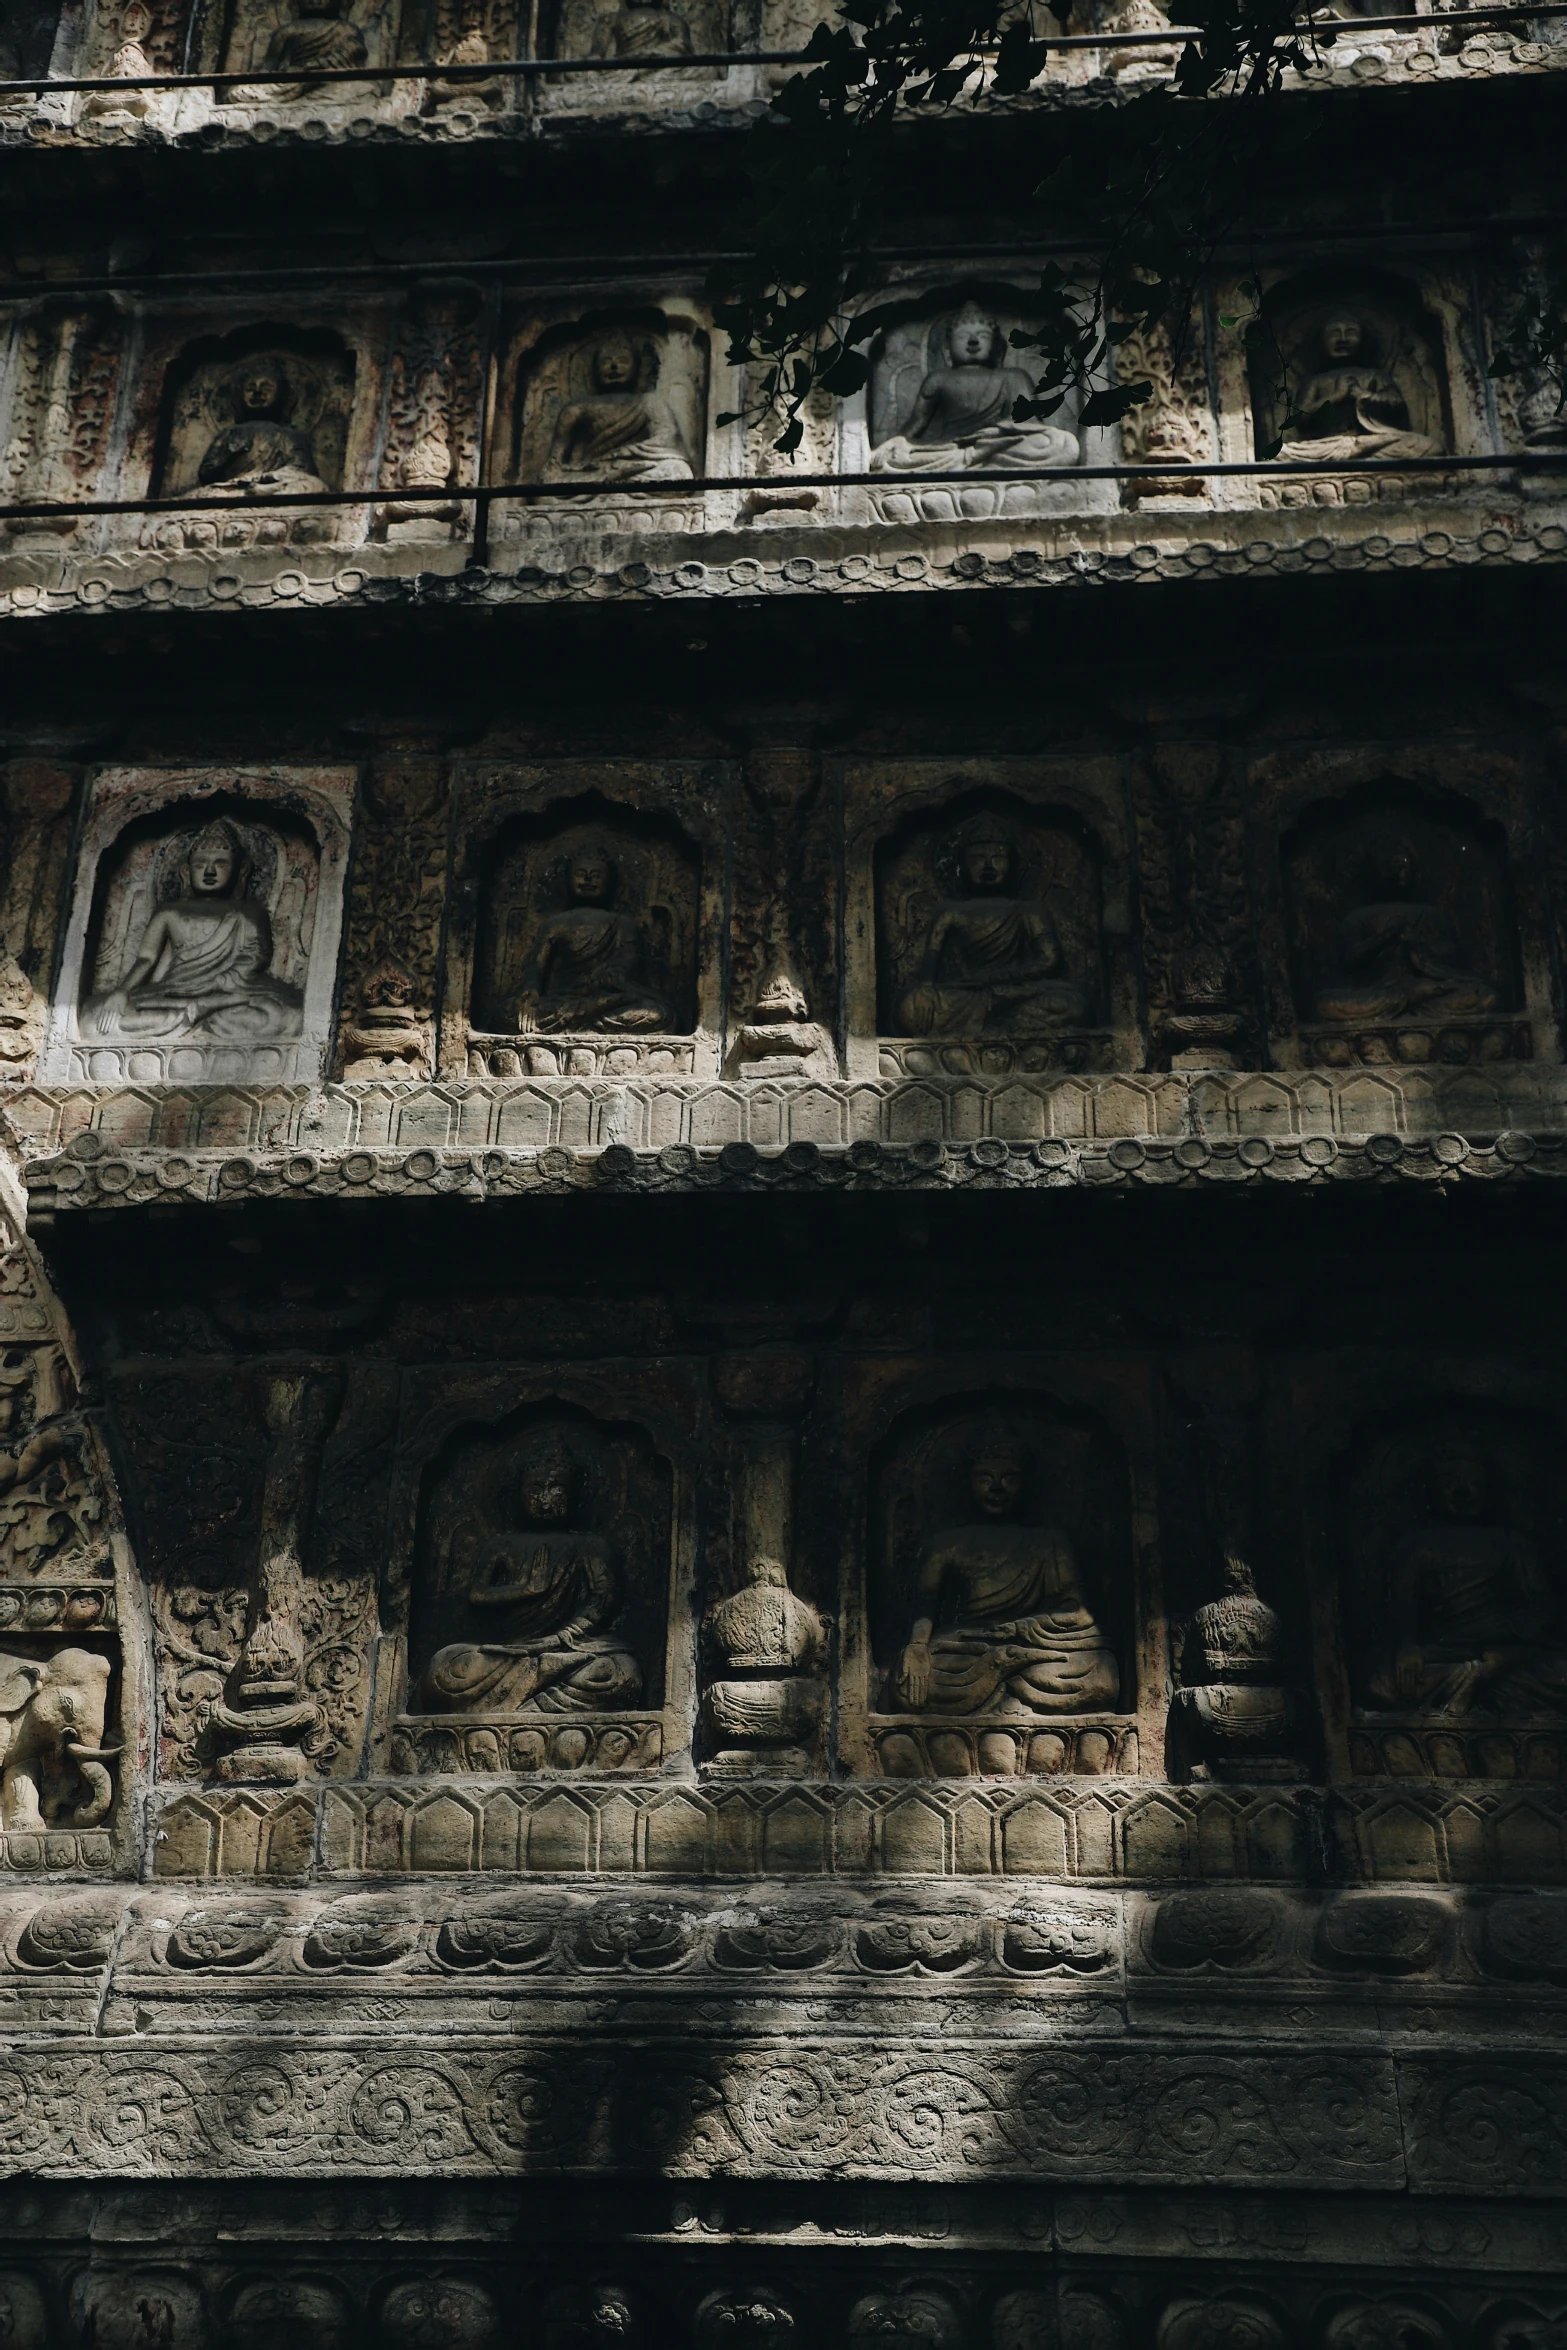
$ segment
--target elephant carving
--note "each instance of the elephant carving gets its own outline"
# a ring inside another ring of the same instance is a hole
[[[45,1659],[0,1652],[0,1824],[7,1830],[40,1829],[47,1825],[90,1826],[106,1817],[114,1795],[109,1763],[121,1749],[102,1745],[111,1668],[108,1658],[80,1648],[64,1648]]]

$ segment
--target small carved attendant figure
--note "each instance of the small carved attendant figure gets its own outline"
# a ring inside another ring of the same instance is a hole
[[[790,1591],[785,1566],[775,1558],[756,1556],[748,1562],[746,1583],[710,1609],[704,1623],[705,1643],[722,1676],[711,1681],[704,1696],[709,1728],[720,1749],[718,1761],[739,1762],[764,1752],[777,1759],[787,1750],[797,1750],[797,1760],[814,1741],[825,1703],[826,1686],[820,1671],[826,1652],[826,1628],[817,1610]],[[721,1751],[725,1744],[740,1751],[729,1756]]]
[[[942,904],[933,918],[923,948],[920,976],[900,1000],[899,1020],[909,1035],[976,1035],[987,1029],[1018,1035],[1083,1021],[1087,1008],[1083,992],[1063,971],[1061,946],[1054,921],[1045,905],[1015,897],[1018,851],[1008,829],[989,817],[978,817],[958,837],[958,869],[965,894]]]
[[[275,31],[265,56],[265,66],[285,71],[359,68],[368,62],[365,39],[357,26],[340,18],[341,0],[296,0],[297,15]],[[289,97],[316,97],[322,85],[306,83],[290,87]],[[338,85],[346,96],[353,85]]]
[[[738,1030],[731,1056],[732,1073],[748,1079],[837,1076],[837,1061],[827,1029],[809,1020],[807,998],[785,970],[779,967],[763,980],[749,1022]]]
[[[605,335],[593,351],[592,366],[595,391],[563,405],[555,425],[549,461],[550,473],[603,475],[624,481],[684,481],[694,478],[672,406],[655,388],[642,386],[649,363],[641,347],[630,335],[618,332]]]
[[[871,453],[870,469],[901,474],[999,467],[1026,469],[1072,465],[1079,454],[1074,436],[1053,425],[1015,421],[1014,403],[1034,397],[1034,382],[1023,368],[1008,364],[1002,332],[994,315],[970,300],[949,321],[946,336],[948,364],[932,369],[925,377],[904,431],[884,442]]]
[[[591,839],[578,843],[566,872],[570,904],[546,922],[515,1009],[519,1033],[580,1030],[616,1032],[668,1028],[673,1008],[644,982],[645,942],[637,920],[613,907],[618,873],[604,843]]]
[[[523,1464],[520,1495],[526,1530],[486,1545],[475,1560],[466,1598],[475,1609],[503,1611],[505,1638],[492,1644],[458,1643],[438,1649],[426,1672],[421,1695],[431,1709],[514,1714],[591,1712],[634,1704],[641,1692],[641,1672],[636,1660],[607,1629],[620,1605],[617,1578],[608,1546],[598,1534],[572,1528],[576,1479],[573,1462],[559,1439],[546,1435],[537,1442]]]
[[[144,930],[131,967],[115,988],[84,1003],[79,1020],[83,1038],[170,1039],[196,1030],[210,1038],[243,1042],[297,1037],[302,1030],[302,992],[272,976],[273,938],[266,910],[245,893],[248,862],[236,827],[220,818],[195,839],[183,867],[183,894],[158,908]]]
[[[1304,437],[1284,444],[1279,454],[1286,460],[1328,462],[1370,458],[1418,457],[1441,453],[1438,441],[1413,429],[1405,395],[1392,373],[1365,360],[1366,329],[1360,317],[1347,311],[1328,316],[1321,329],[1321,366],[1302,383],[1292,406]]]
[[[1452,920],[1441,907],[1418,897],[1416,863],[1407,842],[1390,834],[1376,844],[1366,863],[1365,880],[1371,898],[1345,915],[1338,934],[1341,975],[1318,992],[1318,1018],[1349,1022],[1375,1022],[1407,1015],[1460,1018],[1493,1012],[1501,1001],[1496,986],[1459,966],[1460,946]]]
[[[1459,1716],[1475,1711],[1567,1712],[1567,1646],[1560,1636],[1534,1544],[1527,1536],[1490,1521],[1490,1477],[1481,1458],[1457,1454],[1435,1464],[1431,1487],[1435,1521],[1401,1535],[1391,1559],[1394,1654],[1369,1678],[1368,1695],[1377,1707]]]
[[[909,1710],[953,1714],[1001,1713],[1014,1718],[1114,1707],[1120,1690],[1118,1664],[1084,1600],[1072,1546],[1064,1532],[1019,1523],[1031,1463],[1023,1445],[1000,1428],[981,1438],[968,1460],[976,1523],[940,1530],[925,1548],[917,1582],[917,1615],[911,1638],[891,1676],[892,1699]]]
[[[1221,1597],[1198,1608],[1187,1627],[1182,1654],[1182,1686],[1176,1700],[1196,1762],[1194,1776],[1283,1778],[1298,1767],[1288,1749],[1299,1708],[1282,1682],[1282,1625],[1276,1611],[1259,1598],[1251,1565],[1232,1551],[1223,1561]]]
[[[274,361],[263,357],[239,367],[230,382],[236,421],[215,436],[201,461],[197,478],[203,487],[231,488],[236,491],[319,492],[329,487],[316,472],[316,458],[309,434],[287,423],[288,386]]]

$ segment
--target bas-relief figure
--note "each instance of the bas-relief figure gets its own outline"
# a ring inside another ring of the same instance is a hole
[[[730,1074],[750,1081],[838,1076],[838,1061],[829,1030],[810,1019],[807,997],[785,968],[780,966],[763,977],[749,1018],[737,1031],[729,1059]]]
[[[560,9],[554,53],[562,58],[591,57],[624,58],[705,55],[724,50],[727,38],[727,13],[717,0],[685,0],[677,7],[664,0],[566,0]],[[639,73],[616,79],[634,83],[644,78]],[[656,64],[644,70],[656,75]]]
[[[1448,445],[1434,334],[1411,289],[1346,284],[1333,291],[1292,294],[1287,287],[1273,290],[1253,339],[1253,385],[1258,447],[1278,439],[1283,461],[1329,465],[1373,458],[1386,461],[1440,455]]]
[[[518,478],[526,480],[675,484],[692,480],[701,470],[705,435],[707,345],[692,321],[660,315],[544,334],[526,361],[519,385]]]
[[[475,990],[480,1022],[517,1035],[584,1033],[632,1036],[689,1029],[694,1021],[696,886],[691,864],[671,843],[589,824],[514,847],[502,855],[491,877]]]
[[[292,349],[281,343],[235,356],[211,347],[198,347],[174,373],[165,449],[157,483],[158,495],[175,497],[187,491],[299,494],[341,488],[354,377],[353,357],[323,336],[320,349]],[[330,532],[332,516],[308,517],[308,528]]]
[[[129,964],[111,986],[86,998],[81,1008],[78,1027],[84,1040],[169,1042],[191,1035],[238,1043],[299,1037],[302,1024],[303,989],[277,976],[274,937],[266,905],[250,894],[252,859],[249,845],[235,822],[216,818],[193,838],[174,871],[174,888],[142,926]]]
[[[1459,1717],[1477,1714],[1522,1717],[1567,1714],[1567,1628],[1561,1621],[1560,1599],[1530,1534],[1505,1522],[1492,1468],[1481,1452],[1456,1450],[1430,1461],[1423,1522],[1403,1528],[1393,1539],[1386,1564],[1390,1646],[1364,1673],[1366,1703],[1381,1710]]]
[[[509,1498],[496,1488],[497,1523],[462,1519],[447,1538],[441,1572],[444,1594],[489,1634],[439,1644],[422,1671],[414,1702],[422,1710],[465,1713],[552,1715],[594,1713],[635,1705],[644,1695],[644,1671],[621,1630],[628,1562],[608,1534],[584,1520],[588,1500],[603,1501],[608,1472],[600,1462],[597,1493],[589,1497],[582,1456],[561,1430],[546,1427],[527,1438],[514,1462],[515,1487]]]
[[[822,1719],[828,1687],[821,1671],[826,1659],[827,1632],[820,1613],[790,1589],[786,1567],[775,1558],[758,1555],[748,1561],[742,1586],[710,1607],[703,1625],[704,1644],[714,1671],[704,1693],[708,1727],[720,1766],[767,1759],[781,1768],[806,1768]]]
[[[1097,882],[1080,843],[1063,832],[980,813],[937,843],[914,844],[884,872],[881,889],[884,1033],[935,1037],[1034,1036],[1081,1025],[1091,1017],[1098,991]]]
[[[112,1666],[107,1657],[79,1647],[61,1647],[46,1657],[0,1652],[0,1825],[9,1830],[37,1830],[51,1824],[94,1825],[107,1817],[113,1799],[113,1784],[109,1764],[120,1750],[103,1744]]]
[[[359,26],[341,14],[342,0],[294,0],[294,14],[274,31],[263,62],[264,66],[288,72],[363,67],[368,61],[368,47]],[[349,94],[350,86],[304,83],[288,86],[282,94],[289,98],[320,97],[324,91],[334,96]]]
[[[975,299],[943,318],[891,329],[873,365],[870,470],[885,473],[962,472],[969,469],[1062,467],[1076,464],[1080,448],[1074,435],[1053,424],[1017,420],[1014,405],[1034,397],[1034,378],[1010,358],[1007,332],[994,312]]]
[[[929,1533],[917,1562],[912,1630],[888,1677],[882,1708],[955,1715],[991,1714],[1010,1718],[1111,1709],[1121,1693],[1118,1662],[1085,1599],[1072,1540],[1061,1529],[1032,1522],[1024,1513],[1034,1466],[1028,1446],[1013,1430],[998,1425],[980,1434],[967,1455],[969,1518]]]
[[[1517,997],[1508,975],[1516,957],[1516,939],[1500,842],[1496,834],[1461,812],[1399,804],[1385,794],[1378,800],[1310,810],[1285,848],[1285,872],[1302,1018],[1346,1028],[1473,1021],[1509,1011]]]
[[[1222,1562],[1220,1596],[1197,1608],[1177,1645],[1181,1686],[1175,1700],[1192,1756],[1192,1776],[1256,1781],[1299,1777],[1301,1766],[1291,1749],[1299,1708],[1285,1683],[1283,1625],[1277,1612],[1258,1595],[1253,1569],[1245,1558],[1230,1552]]]

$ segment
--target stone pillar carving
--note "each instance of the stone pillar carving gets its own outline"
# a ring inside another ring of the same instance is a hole
[[[1184,1624],[1175,1625],[1172,1645],[1177,1682],[1171,1713],[1172,1743],[1191,1777],[1267,1782],[1300,1778],[1304,1708],[1287,1681],[1283,1622],[1256,1591],[1256,1454],[1263,1387],[1255,1351],[1247,1342],[1218,1341],[1187,1347],[1172,1367],[1172,1383],[1190,1413],[1203,1503],[1204,1549],[1214,1592]]]
[[[826,1703],[827,1622],[818,1610],[790,1587],[794,1545],[797,1425],[814,1389],[814,1368],[803,1353],[720,1356],[714,1373],[720,1402],[739,1424],[736,1452],[736,1517],[733,1548],[740,1565],[736,1589],[710,1604],[702,1625],[706,1672],[703,1709],[704,1741],[710,1763],[726,1772],[806,1772],[819,1758],[821,1725]]]
[[[384,487],[429,492],[428,501],[399,500],[377,508],[377,532],[393,543],[444,541],[468,535],[472,508],[446,493],[476,480],[484,384],[484,354],[480,297],[472,287],[432,288],[415,296],[389,370],[387,434],[381,470]]]
[[[1249,939],[1243,799],[1238,776],[1222,748],[1214,745],[1166,744],[1151,752],[1136,793],[1143,950],[1155,1062],[1178,1068],[1255,1066],[1256,1018]]]
[[[307,1762],[299,1743],[320,1719],[320,1707],[306,1687],[300,1622],[304,1580],[304,1557],[324,1447],[342,1400],[341,1375],[310,1365],[292,1365],[262,1373],[259,1406],[268,1441],[261,1513],[261,1545],[242,1647],[223,1694],[212,1706],[208,1721],[219,1752],[215,1775],[224,1780],[288,1785],[304,1777]]]
[[[0,887],[0,1075],[19,1078],[31,1075],[43,1034],[47,1007],[45,994],[66,884],[70,844],[70,819],[80,774],[77,767],[42,758],[15,758],[4,768],[4,867]]]
[[[835,1032],[839,987],[836,947],[838,880],[830,841],[832,826],[819,820],[823,787],[821,739],[840,722],[836,714],[782,707],[738,710],[727,722],[746,744],[745,774],[752,821],[737,830],[729,991],[731,1007],[754,1007],[771,976],[783,971],[808,1004],[810,1019]]]
[[[437,962],[447,860],[447,771],[441,757],[388,749],[372,758],[361,799],[349,914],[344,1017],[339,1038],[339,1067],[345,1079],[425,1077],[433,1073]]]
[[[124,331],[114,313],[91,308],[55,308],[37,311],[21,328],[9,424],[0,471],[7,497],[18,500],[77,500],[89,497],[107,457],[118,384]],[[25,532],[40,530],[67,535],[77,527],[73,517],[10,524],[10,529]]]

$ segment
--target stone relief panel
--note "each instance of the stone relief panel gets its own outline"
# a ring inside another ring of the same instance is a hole
[[[422,1473],[412,1533],[413,1576],[406,1699],[389,1737],[390,1767],[397,1772],[657,1769],[666,1754],[689,1744],[689,1719],[676,1721],[669,1661],[677,1537],[677,1500],[672,1466],[645,1428],[546,1398],[489,1425],[464,1419],[447,1429]]]
[[[1543,1416],[1455,1398],[1363,1429],[1341,1470],[1339,1493],[1340,1593],[1354,1723],[1377,1734],[1349,1737],[1358,1766],[1454,1778],[1508,1777],[1528,1767],[1520,1758],[1530,1727],[1558,1728],[1567,1718],[1567,1590],[1561,1569],[1567,1533],[1546,1465],[1560,1455],[1561,1431]]]
[[[348,771],[126,770],[102,771],[94,783],[60,974],[41,1066],[51,1078],[109,1083],[139,1078],[286,1082],[319,1076],[331,1030],[352,777]]]
[[[1439,329],[1425,313],[1413,286],[1380,276],[1314,275],[1272,287],[1250,341],[1257,452],[1266,453],[1278,442],[1280,457],[1295,463],[1438,456],[1453,445]]]
[[[1040,1394],[1008,1393],[937,1404],[912,1411],[893,1428],[872,1469],[867,1561],[871,1666],[867,1765],[891,1777],[1135,1772],[1138,1762],[1133,1644],[1133,1555],[1126,1469],[1115,1437],[1098,1417],[1070,1412]]]
[[[471,814],[446,951],[447,1008],[442,1024],[442,1067],[469,1076],[628,1074],[659,1069],[677,1075],[717,1069],[719,1055],[718,938],[724,861],[714,826],[722,770],[583,766],[579,769],[479,771],[466,784],[464,806]]]
[[[692,71],[661,71],[655,62],[637,66],[630,61],[721,53],[731,47],[731,10],[727,0],[545,0],[540,19],[540,53],[565,59],[597,57],[628,61],[630,70],[610,76],[551,76],[541,83],[540,101],[546,110],[619,111],[690,106],[694,93],[709,90],[712,83]]]
[[[866,1075],[984,1074],[1101,1067],[1115,1053],[1142,1055],[1126,930],[1127,875],[1119,798],[1107,769],[1014,770],[973,762],[946,772],[943,789],[933,789],[935,763],[912,762],[900,772],[854,769],[851,812],[849,940],[865,942],[850,964],[850,1064],[866,1062],[870,1036],[880,1038]],[[872,840],[873,810],[881,813],[884,829]],[[874,936],[874,975],[866,966]]]
[[[48,985],[68,882],[72,824],[81,778],[78,767],[50,759],[20,758],[5,762],[3,772],[3,833],[0,837],[0,1061],[0,1082],[31,1077],[45,1029]]]
[[[164,379],[151,486],[157,497],[313,493],[342,488],[354,405],[355,355],[337,333],[268,325],[193,343],[173,360]],[[166,549],[219,542],[228,547],[328,543],[337,535],[341,516],[332,509],[304,509],[289,513],[237,512],[230,523],[214,515],[148,516],[141,527],[142,544]]]
[[[653,308],[626,308],[575,316],[531,319],[521,330],[506,374],[509,412],[498,417],[495,446],[511,452],[506,478],[521,483],[579,485],[611,499],[619,486],[668,488],[671,497],[638,495],[613,509],[614,527],[660,529],[698,526],[700,501],[680,501],[679,488],[705,471],[709,343],[706,331],[692,314]],[[569,527],[581,501],[553,498],[532,506],[518,499],[495,511],[503,534],[526,537]],[[605,525],[605,508],[596,495],[590,506],[596,528]]]
[[[438,952],[448,877],[449,782],[443,760],[427,755],[386,753],[371,761],[358,813],[345,955],[349,1002],[338,1038],[344,1080],[427,1077],[433,1074]]]
[[[411,302],[389,365],[386,433],[380,476],[385,488],[428,493],[428,498],[402,499],[378,507],[374,520],[375,531],[390,544],[445,543],[467,535],[472,508],[446,494],[477,479],[480,421],[483,412],[485,353],[478,296],[471,292],[417,297]],[[474,84],[452,84],[453,94],[469,94]],[[474,42],[488,37],[475,31]]]
[[[1303,1054],[1326,1067],[1359,1061],[1492,1061],[1530,1057],[1534,1042],[1523,1010],[1517,923],[1511,897],[1505,838],[1476,808],[1383,785],[1308,808],[1281,846],[1296,1007]]]
[[[902,290],[877,305],[886,320],[866,347],[871,370],[866,392],[845,406],[845,461],[853,471],[863,465],[887,481],[868,492],[871,518],[896,523],[1033,515],[1080,504],[1085,488],[1025,478],[1042,470],[1067,472],[1083,461],[1083,443],[1074,425],[1079,402],[1070,398],[1049,420],[1017,421],[1012,412],[1017,401],[1033,397],[1034,376],[1010,337],[1028,326],[1029,297],[1011,286],[975,283],[912,295]],[[963,474],[996,472],[1020,478],[963,483]],[[924,483],[930,474],[960,477]]]
[[[390,64],[398,54],[399,0],[229,0],[221,42],[223,70],[264,72],[268,67],[290,72]],[[363,91],[348,85],[297,83],[248,93],[250,97],[285,103],[342,103],[347,96],[356,107],[363,104]]]
[[[115,1379],[113,1409],[148,1546],[146,1562],[157,1672],[159,1765],[162,1777],[264,1787],[353,1771],[360,1764],[376,1632],[376,1585],[382,1563],[395,1391],[379,1368],[298,1355],[237,1371],[220,1357],[193,1371],[142,1362]],[[247,1319],[244,1298],[215,1300],[223,1321],[236,1328]]]
[[[19,501],[85,500],[102,488],[119,393],[125,331],[123,320],[112,309],[43,305],[21,321],[9,366],[0,382],[0,475],[7,500]],[[20,518],[0,526],[13,540],[70,536],[81,526],[70,516],[29,521]]]

